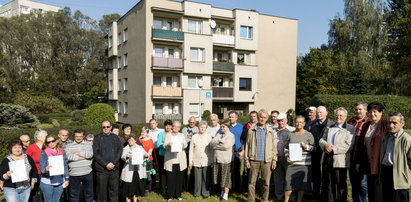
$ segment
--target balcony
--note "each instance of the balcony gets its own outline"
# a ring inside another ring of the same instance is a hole
[[[158,38],[163,39],[176,40],[183,41],[184,39],[184,33],[180,31],[175,31],[159,29],[154,29],[153,27],[152,32],[152,38]]]
[[[167,120],[178,121],[182,122],[182,114],[153,114],[152,117],[154,119],[159,123],[163,123]]]
[[[152,57],[152,67],[166,68],[169,69],[182,69],[183,67],[183,61],[182,59],[174,58],[170,58],[156,57]]]
[[[233,99],[233,87],[212,87],[213,93],[213,99],[225,99],[229,100]]]
[[[234,40],[235,42],[234,36],[230,35],[214,34],[213,35],[213,43],[228,45],[233,46],[234,44]]]
[[[234,72],[234,65],[235,67],[234,63],[230,62],[223,62],[213,61],[213,71],[217,71],[230,72]]]
[[[180,87],[161,86],[160,86],[152,86],[152,96],[154,97],[165,98],[178,97],[182,97],[182,88]]]

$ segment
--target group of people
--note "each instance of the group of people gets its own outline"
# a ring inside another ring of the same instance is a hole
[[[348,201],[347,175],[352,185],[352,201],[359,202],[379,202],[409,201],[409,189],[411,182],[411,136],[404,131],[405,119],[401,113],[396,112],[388,114],[388,119],[383,118],[384,105],[377,102],[367,104],[359,101],[354,107],[356,115],[347,121],[348,112],[343,106],[334,110],[334,121],[329,119],[327,109],[323,106],[307,108],[307,117],[299,115],[294,118],[294,127],[289,125],[287,115],[276,111],[269,112],[263,109],[249,113],[249,122],[243,125],[237,122],[238,113],[234,111],[229,112],[227,120],[219,121],[217,114],[211,114],[209,123],[201,121],[197,124],[196,117],[190,117],[187,126],[182,129],[179,121],[165,120],[163,129],[159,128],[156,120],[150,120],[150,127],[143,127],[139,136],[132,133],[132,126],[126,123],[122,127],[122,135],[119,126],[106,121],[101,122],[101,134],[84,136],[84,131],[78,129],[73,131],[74,141],[68,139],[69,131],[62,129],[57,136],[47,134],[45,130],[38,130],[34,135],[35,143],[30,145],[30,138],[27,134],[10,141],[8,147],[10,153],[0,165],[0,186],[4,191],[5,201],[60,201],[62,194],[65,201],[79,201],[81,184],[83,185],[84,201],[119,201],[119,194],[128,201],[138,201],[140,197],[148,195],[157,185],[168,201],[183,200],[181,195],[183,191],[191,191],[195,197],[209,198],[213,186],[219,191],[219,200],[228,200],[230,190],[240,193],[248,192],[248,201],[255,201],[256,182],[260,175],[262,182],[261,201],[268,201],[270,189],[274,190],[274,194],[277,199],[286,202],[295,197],[298,202],[303,201],[304,192],[310,191],[314,200],[333,202]],[[26,180],[16,182],[13,178],[13,161],[23,160],[26,167]],[[56,165],[49,162],[59,155],[64,172],[56,174],[52,171]]]

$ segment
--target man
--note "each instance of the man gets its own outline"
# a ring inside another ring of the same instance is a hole
[[[84,141],[84,131],[80,129],[76,129],[73,133],[74,133],[74,142],[67,145],[65,152],[67,156],[69,162],[68,164],[69,168],[70,182],[70,187],[69,191],[70,195],[70,201],[79,201],[79,197],[80,187],[83,183],[84,199],[85,202],[93,202],[93,183],[92,164],[93,150],[92,145]]]
[[[286,140],[287,142],[288,136],[290,132],[295,130],[296,129],[288,125],[288,120],[286,114],[279,114],[277,117],[278,128],[277,129],[275,138],[277,143],[277,162],[276,167],[271,178],[271,183],[274,184],[275,194],[275,195],[278,200],[282,200],[284,199],[284,195],[285,177],[287,165],[287,160],[285,156],[285,150],[284,152],[285,144]]]
[[[96,172],[97,184],[96,188],[97,200],[98,201],[118,201],[119,172],[120,160],[122,152],[122,146],[119,138],[115,134],[111,133],[111,123],[108,121],[103,121],[101,125],[102,133],[95,136],[93,146],[93,156],[94,154],[93,168]],[[109,195],[109,200],[107,199]]]
[[[18,138],[22,141],[23,145],[23,153],[26,153],[26,151],[28,147],[30,144],[30,136],[29,136],[25,134],[22,135]]]
[[[242,146],[242,151],[244,151],[244,145],[247,139],[248,131],[252,126],[258,123],[258,113],[255,111],[251,111],[249,114],[249,121],[248,123],[244,125],[242,134],[241,138]],[[248,186],[249,170],[247,167],[244,167],[242,179],[242,192],[246,192],[248,190]]]
[[[306,124],[304,128],[306,130],[308,130],[309,126],[314,122],[316,121],[316,107],[312,106],[311,106],[306,109],[307,114],[306,121],[305,119]]]
[[[404,117],[401,113],[395,112],[389,115],[389,132],[385,134],[381,154],[381,172],[383,191],[383,201],[398,202],[409,202],[409,189],[411,185],[411,145],[411,136],[403,130],[405,123]]]
[[[321,197],[321,201],[336,202],[347,202],[347,170],[350,166],[350,151],[352,147],[352,142],[355,131],[355,129],[352,125],[345,123],[348,113],[346,109],[342,107],[335,110],[335,123],[329,128],[325,128],[324,135],[319,142],[320,148],[324,151],[322,159],[322,176]]]
[[[152,140],[154,145],[156,145],[158,139],[158,135],[162,132],[164,131],[164,129],[158,128],[158,121],[157,123],[156,119],[150,119],[149,121],[150,127],[148,135],[148,139],[149,138]],[[154,149],[153,154],[154,152],[154,160],[157,166],[158,165],[159,165],[158,159],[159,155],[159,149]],[[152,178],[155,180],[152,180],[151,187],[148,187],[148,190],[154,190],[154,189],[156,185],[156,179],[154,175],[152,175]]]
[[[261,197],[261,201],[268,201],[269,193],[269,188],[272,169],[273,171],[276,167],[277,155],[277,143],[275,135],[275,131],[270,127],[267,127],[266,123],[268,119],[268,112],[263,109],[258,112],[258,123],[251,128],[248,132],[247,140],[245,144],[245,155],[246,167],[250,169],[250,177],[248,193],[248,201],[255,202],[255,186],[258,176],[261,170],[261,174],[263,181],[263,193]]]
[[[211,135],[212,138],[214,138],[219,130],[220,128],[219,119],[217,114],[214,113],[210,115],[210,124],[207,128],[207,133]]]
[[[230,111],[228,115],[229,115],[230,127],[230,132],[235,136],[234,155],[233,164],[232,185],[233,185],[232,189],[237,192],[241,192],[241,184],[240,186],[241,180],[241,175],[240,173],[241,163],[242,158],[243,160],[244,150],[242,150],[242,145],[241,138],[243,130],[243,125],[239,123],[237,123],[238,117],[238,113],[234,111]]]
[[[309,133],[310,131],[314,137],[315,141],[315,144],[316,148],[319,148],[319,141],[322,136],[323,138],[324,131],[326,128],[331,126],[335,123],[327,118],[328,113],[326,108],[323,106],[319,106],[316,110],[316,114],[317,120],[311,124],[311,125],[308,129]],[[315,199],[319,199],[320,197],[321,175],[321,165],[322,151],[321,149],[317,149],[311,154],[312,156],[312,172],[313,194],[313,198]]]
[[[68,144],[72,143],[73,141],[68,138],[69,134],[69,131],[65,129],[61,129],[61,131],[60,129],[58,135],[60,142],[60,143],[63,147],[64,150],[66,148],[64,147]]]
[[[278,128],[277,117],[280,114],[279,111],[275,110],[273,110],[270,115],[271,121],[268,125],[274,130],[276,130]]]
[[[197,122],[196,117],[192,116],[188,118],[188,126],[184,127],[182,130],[182,132],[186,138],[187,144],[186,152],[187,164],[188,165],[189,146],[191,141],[192,136],[198,133],[199,131],[198,127],[196,126]],[[190,185],[194,185],[194,175],[188,175],[188,170],[187,168],[184,172],[184,174],[186,181],[187,182],[183,183],[183,190],[188,191],[189,191],[189,189]],[[193,188],[193,187],[194,186],[190,187]]]
[[[354,108],[356,115],[349,120],[348,123],[356,128],[355,135],[353,141],[353,149],[351,152],[351,160],[349,172],[350,180],[352,188],[352,198],[353,202],[367,202],[367,175],[362,173],[357,172],[356,168],[356,164],[354,163],[353,158],[355,155],[355,150],[357,143],[359,135],[360,137],[362,127],[364,123],[371,121],[371,120],[367,115],[367,103],[359,102],[355,104]]]

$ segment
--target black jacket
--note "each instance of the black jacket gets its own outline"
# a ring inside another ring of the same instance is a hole
[[[108,171],[106,167],[109,162],[106,162],[103,157],[104,156],[105,148],[104,150],[105,144],[103,138],[104,134],[99,134],[94,138],[93,145],[93,154],[94,158],[93,163],[93,169],[98,172],[101,172]],[[120,160],[123,148],[119,137],[112,133],[110,134],[112,146],[112,151],[114,155],[114,159],[112,163],[116,166],[115,167],[114,170],[119,169],[120,165]]]
[[[327,127],[330,127],[335,123],[328,118],[326,118],[326,120],[322,123],[324,124],[320,124],[318,120],[317,120],[311,124],[308,130],[311,132],[314,137],[315,141],[315,144],[316,148],[319,148],[319,141],[323,136],[324,132]],[[322,152],[321,149],[316,150]]]

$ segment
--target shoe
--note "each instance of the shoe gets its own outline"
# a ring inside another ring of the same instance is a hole
[[[182,197],[178,197],[178,200],[181,201],[184,199]]]
[[[167,198],[167,202],[169,202],[173,200],[173,198],[169,198],[168,200]]]

